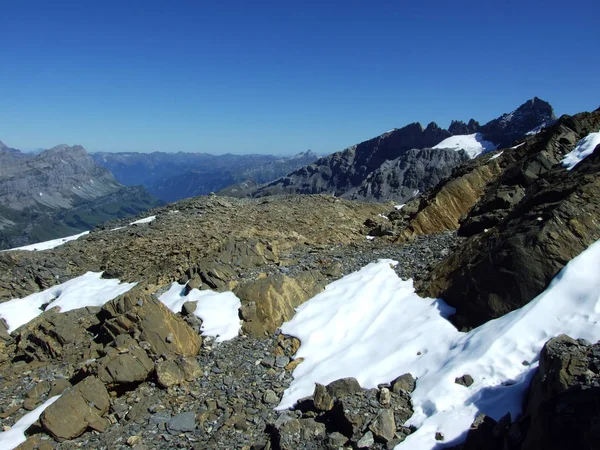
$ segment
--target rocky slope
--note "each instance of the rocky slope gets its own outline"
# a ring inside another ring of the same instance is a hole
[[[141,185],[146,187],[151,194],[164,201],[169,202],[219,191],[231,185],[238,185],[242,183],[265,183],[284,175],[298,168],[311,163],[317,159],[316,154],[309,150],[290,157],[278,157],[271,155],[252,154],[248,155],[213,155],[205,153],[165,153],[161,152],[145,153],[96,153],[91,155],[97,163],[110,170],[118,181],[126,186]]]
[[[126,188],[118,183],[107,170],[94,163],[81,146],[70,147],[65,145],[60,145],[36,155],[24,154],[17,150],[4,147],[0,148],[0,239],[0,248],[9,248],[73,234],[93,228],[96,224],[116,218],[132,216],[160,203],[141,188]]]
[[[424,191],[434,186],[443,178],[451,174],[452,169],[468,159],[465,155],[453,155],[452,151],[461,149],[460,145],[444,152],[426,151],[453,135],[481,133],[482,138],[500,147],[504,147],[523,137],[532,129],[555,118],[551,105],[535,97],[514,110],[481,126],[474,119],[468,123],[453,121],[448,131],[431,122],[425,129],[418,123],[410,124],[326,157],[270,183],[243,191],[234,195],[259,197],[281,194],[306,194],[327,193],[346,198],[384,201],[393,199],[401,203],[413,197],[416,190]]]
[[[370,391],[358,388],[355,380],[326,387],[332,407],[318,396],[310,410],[282,413],[272,410],[291,380],[291,372],[302,360],[291,360],[300,342],[273,332],[294,314],[293,308],[323,289],[327,283],[380,257],[401,260],[398,270],[403,277],[423,276],[429,266],[443,257],[453,245],[454,235],[444,234],[416,240],[402,247],[387,241],[367,241],[365,223],[390,208],[390,204],[355,203],[327,196],[305,196],[249,200],[206,197],[191,199],[151,211],[156,220],[115,230],[126,223],[114,222],[66,245],[42,252],[0,252],[0,295],[4,300],[25,295],[65,281],[90,270],[105,270],[105,276],[140,282],[133,290],[100,308],[83,308],[64,313],[51,309],[10,335],[0,329],[0,421],[6,427],[56,394],[65,393],[43,413],[37,428],[30,430],[29,449],[49,444],[58,448],[88,447],[97,448],[152,448],[192,446],[204,448],[296,448],[300,445],[310,448],[354,443],[380,449],[399,441],[412,431],[401,424],[411,414],[409,378]],[[187,305],[184,313],[175,315],[155,299],[172,281],[187,282],[190,288],[233,290],[241,300],[242,336],[219,345],[199,337],[200,322],[192,313],[194,305]]]

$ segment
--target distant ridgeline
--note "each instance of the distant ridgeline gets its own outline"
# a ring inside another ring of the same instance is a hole
[[[205,153],[167,153],[163,152],[143,153],[96,153],[91,155],[96,162],[111,171],[117,181],[127,186],[142,185],[153,195],[166,202],[170,202],[196,196],[209,194],[239,183],[243,185],[255,185],[272,181],[317,160],[317,155],[309,150],[290,157],[281,157],[259,154],[237,155],[230,154],[216,155]]]
[[[0,143],[0,250],[71,235],[92,229],[98,224],[110,220],[132,216],[162,204],[142,187],[126,187],[117,182],[109,171],[95,163],[82,146],[60,145],[36,155],[26,154]]]
[[[257,197],[280,194],[331,194],[342,198],[372,201],[383,201],[392,200],[403,202],[432,187],[451,174],[453,168],[484,153],[509,146],[529,133],[535,133],[552,124],[557,119],[550,104],[536,97],[526,102],[511,113],[507,113],[483,125],[472,119],[467,123],[454,120],[446,131],[433,122],[424,128],[420,123],[413,123],[399,129],[394,129],[379,136],[322,158],[283,177],[267,184],[226,191],[227,195]]]

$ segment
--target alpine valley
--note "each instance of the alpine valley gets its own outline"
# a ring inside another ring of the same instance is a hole
[[[0,444],[1,449],[157,449],[168,448],[272,450],[313,449],[456,449],[469,450],[600,449],[600,196],[600,109],[557,118],[548,102],[535,98],[487,123],[453,121],[448,129],[412,123],[323,158],[309,152],[290,158],[177,154],[167,166],[164,154],[88,154],[80,147],[59,146],[34,157],[3,146],[0,150],[0,231],[4,248],[80,232],[71,238],[0,252]]]

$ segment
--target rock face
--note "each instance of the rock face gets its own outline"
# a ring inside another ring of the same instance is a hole
[[[472,426],[465,443],[455,448],[463,450],[489,449],[524,450],[556,450],[569,448],[586,449],[600,448],[600,343],[593,345],[581,340],[575,340],[565,335],[561,335],[547,342],[541,353],[539,368],[532,382],[525,402],[522,416],[514,423],[510,424],[510,417],[497,422],[487,416],[479,417]]]
[[[443,153],[437,154],[436,150],[427,150],[450,136],[481,132],[485,140],[490,141],[502,148],[512,144],[515,140],[524,138],[527,132],[544,123],[548,123],[555,119],[551,105],[535,97],[513,111],[493,120],[482,126],[472,118],[468,123],[454,121],[448,131],[431,122],[424,130],[420,124],[415,123],[387,132],[382,135],[326,157],[270,183],[246,190],[236,195],[259,197],[280,194],[305,194],[326,193],[347,198],[375,201],[395,200],[402,202],[414,196],[416,190],[425,191],[450,174],[453,168],[466,160],[465,155],[453,155],[451,150],[445,149]]]
[[[392,160],[386,161],[377,169],[367,176],[365,180],[357,187],[349,190],[340,196],[343,198],[372,201],[380,201],[391,200],[402,203],[431,188],[452,173],[453,168],[469,160],[467,154],[461,151],[445,149],[428,149],[418,150],[413,148],[400,157]]]
[[[458,310],[455,321],[458,326],[473,327],[523,306],[544,290],[550,281],[568,262],[600,237],[597,219],[600,215],[600,148],[569,172],[559,162],[577,143],[591,131],[600,127],[600,111],[562,118],[542,134],[494,160],[504,170],[485,189],[485,193],[462,221],[458,233],[468,238],[461,247],[433,270],[423,292],[430,296],[441,297]],[[452,200],[444,200],[445,205]]]
[[[122,217],[129,217],[159,204],[157,200],[153,198],[142,188],[126,188],[117,182],[108,171],[95,163],[81,146],[60,145],[36,155],[23,154],[14,149],[0,148],[0,248],[7,248],[70,235],[93,228],[97,224],[104,221]]]

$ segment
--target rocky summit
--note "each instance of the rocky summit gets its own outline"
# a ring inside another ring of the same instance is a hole
[[[598,249],[600,147],[584,148],[600,130],[600,110],[562,117],[527,135],[530,114],[551,117],[551,110],[536,98],[494,126],[520,133],[518,141],[471,159],[464,151],[429,148],[452,133],[435,126],[410,125],[331,157],[329,167],[346,167],[343,177],[329,173],[345,197],[380,199],[391,196],[397,201],[364,202],[327,194],[238,198],[210,195],[154,207],[133,220],[120,218],[99,224],[88,234],[48,250],[0,252],[0,444],[21,449],[155,449],[168,448],[264,450],[293,449],[391,449],[396,448],[517,449],[600,448],[598,424],[600,353],[597,333],[597,270],[582,270]],[[452,124],[453,132],[484,132],[476,121]],[[398,302],[382,305],[374,316],[369,308],[388,296]],[[320,367],[313,361],[318,353],[334,352]],[[456,165],[448,174],[437,169],[439,160]],[[334,312],[323,307],[334,293],[337,303]],[[4,147],[2,158],[26,158]],[[567,288],[560,284],[574,277],[583,285]],[[399,336],[408,336],[391,351],[387,344]],[[339,364],[329,363],[346,351],[351,357]],[[570,167],[563,162],[570,153],[579,159]],[[570,337],[556,325],[569,324]],[[310,379],[309,388],[298,387],[302,379]],[[369,364],[382,370],[372,375]],[[530,330],[549,321],[547,328]]]

